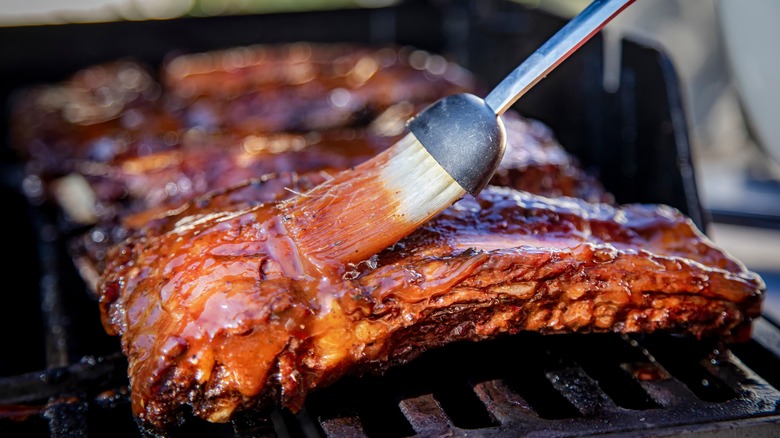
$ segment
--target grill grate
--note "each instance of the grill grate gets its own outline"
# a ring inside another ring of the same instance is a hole
[[[478,430],[480,436],[524,435],[542,431],[553,436],[585,436],[607,433],[643,431],[647,434],[667,435],[676,428],[717,423],[766,416],[768,421],[779,422],[780,392],[751,370],[730,350],[713,343],[661,335],[632,337],[614,335],[564,336],[547,337],[528,334],[481,345],[457,345],[442,351],[432,352],[401,370],[392,372],[384,378],[396,382],[434,377],[424,373],[436,371],[446,375],[448,367],[460,368],[464,362],[478,358],[479,362],[467,364],[478,368],[462,376],[489,414],[491,424],[473,428],[459,426],[459,413],[447,409],[445,402],[429,392],[414,394],[375,392],[371,383],[362,383],[361,392],[353,393],[335,387],[324,391],[316,397],[348,399],[358,407],[365,397],[397,397],[400,410],[416,434],[466,436]],[[351,415],[331,418],[321,418],[323,428],[328,436],[363,436],[369,427]],[[588,363],[595,354],[604,354],[599,363],[612,365],[609,370],[623,370],[618,380],[635,383],[640,391],[628,385],[622,387],[608,382],[616,377],[590,373],[579,363]],[[755,342],[778,342],[778,329],[764,320],[758,320],[756,333],[767,337]],[[698,382],[692,381],[687,374],[679,378],[671,370],[696,368],[704,378]],[[719,401],[701,398],[701,388],[713,388]],[[633,409],[619,406],[621,397],[639,404]],[[517,378],[538,383],[525,385],[517,384]],[[573,409],[561,409],[561,400],[568,402]],[[555,394],[539,390],[543,385],[553,389]],[[462,381],[455,377],[450,383],[457,385]],[[544,412],[555,412],[552,417]]]
[[[765,318],[755,321],[752,341],[728,348],[713,341],[666,335],[541,335],[528,333],[477,344],[463,343],[428,352],[410,364],[390,370],[383,376],[352,377],[313,394],[301,414],[277,411],[268,416],[247,414],[228,425],[215,425],[190,417],[183,426],[170,432],[171,436],[189,436],[195,432],[228,437],[285,436],[359,437],[370,436],[402,437],[413,436],[499,436],[541,433],[554,436],[586,436],[609,433],[664,435],[739,426],[762,432],[780,432],[780,391],[768,381],[776,382],[780,365],[780,329]],[[56,437],[117,435],[122,436],[155,436],[155,432],[133,427],[123,356],[119,352],[97,359],[85,359],[73,365],[0,379],[0,432],[29,434],[33,431]]]

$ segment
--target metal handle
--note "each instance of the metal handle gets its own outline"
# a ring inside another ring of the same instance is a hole
[[[595,0],[546,42],[496,86],[485,99],[488,105],[494,110],[497,115],[501,115],[524,94],[539,81],[588,40],[613,18],[636,0]]]

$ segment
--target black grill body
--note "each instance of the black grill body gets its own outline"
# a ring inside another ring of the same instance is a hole
[[[90,436],[139,437],[159,434],[136,424],[130,411],[125,360],[117,340],[104,333],[97,308],[67,254],[67,240],[74,234],[55,207],[39,197],[40,182],[27,175],[8,144],[8,106],[14,91],[33,84],[57,81],[85,66],[129,56],[156,66],[171,52],[194,52],[248,44],[298,41],[406,44],[447,55],[473,71],[491,87],[562,25],[562,19],[500,0],[449,1],[410,1],[388,8],[137,22],[16,28],[0,28],[0,96],[4,101],[2,159],[3,230],[8,231],[9,243],[2,268],[7,285],[0,308],[0,329],[3,339],[0,361],[0,436]],[[278,411],[269,415],[247,414],[223,426],[188,417],[182,426],[167,432],[170,436],[321,436],[344,437],[381,436],[677,436],[692,434],[707,436],[735,429],[742,435],[769,436],[780,434],[780,329],[771,320],[758,319],[749,342],[725,346],[714,340],[662,335],[542,335],[526,333],[489,342],[457,344],[423,354],[419,359],[379,376],[349,377],[312,395],[301,413]],[[523,98],[515,108],[548,124],[562,143],[623,202],[667,203],[689,215],[702,230],[707,225],[697,196],[684,113],[673,65],[661,50],[631,41],[623,41],[619,87],[610,93],[603,88],[603,43],[598,35]]]

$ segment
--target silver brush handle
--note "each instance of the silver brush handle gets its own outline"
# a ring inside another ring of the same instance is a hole
[[[502,114],[523,95],[539,81],[588,40],[613,18],[635,0],[595,0],[578,15],[569,22],[496,86],[485,99],[487,103],[498,116]]]

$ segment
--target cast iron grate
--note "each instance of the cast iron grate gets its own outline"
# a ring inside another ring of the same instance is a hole
[[[780,392],[747,365],[758,364],[772,371],[767,378],[776,379],[776,370],[780,369],[780,330],[766,319],[756,320],[753,340],[730,349],[711,341],[670,336],[570,335],[548,336],[524,334],[479,344],[460,344],[429,352],[410,364],[389,371],[385,376],[352,377],[312,395],[304,410],[296,415],[280,410],[268,416],[247,415],[227,425],[214,425],[189,417],[184,425],[169,432],[171,436],[191,436],[195,432],[218,436],[252,437],[257,436],[397,437],[418,436],[499,436],[541,433],[547,436],[587,436],[610,433],[638,433],[666,436],[678,429],[692,430],[742,426],[777,432],[780,422]],[[79,437],[84,436],[154,436],[154,432],[134,428],[125,381],[125,360],[116,354],[97,360],[86,360],[67,367],[0,379],[0,404],[5,418],[1,430],[31,436]]]

